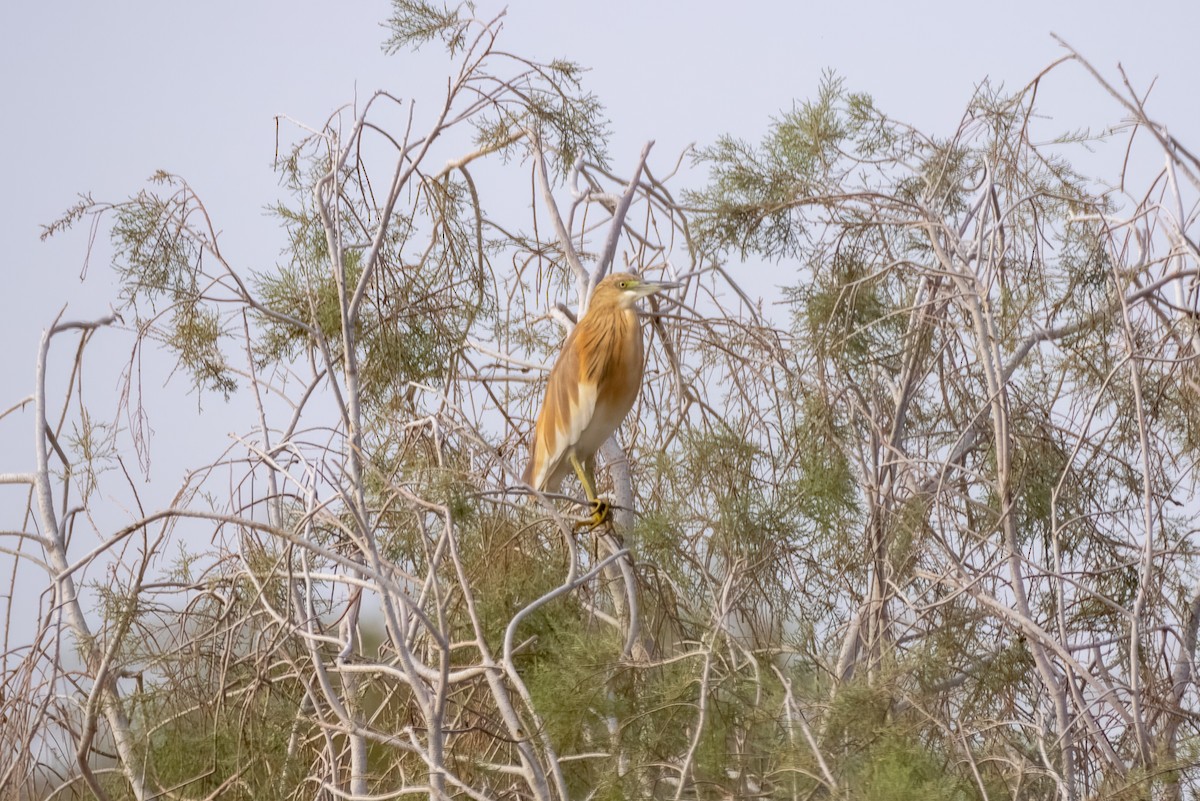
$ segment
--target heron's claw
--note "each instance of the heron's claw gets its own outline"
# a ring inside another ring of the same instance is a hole
[[[612,513],[610,504],[604,500],[594,499],[588,502],[591,511],[590,516],[579,522],[578,527],[590,530],[596,528],[609,522],[612,517]]]
[[[610,505],[605,500],[596,499],[590,502],[590,506],[592,511],[592,518],[595,525],[600,525],[606,523],[611,519],[612,513]]]

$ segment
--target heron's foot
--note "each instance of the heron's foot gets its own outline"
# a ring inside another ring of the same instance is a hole
[[[589,530],[596,528],[609,522],[612,518],[612,511],[609,503],[600,499],[594,499],[589,501],[590,515],[578,524],[581,528]]]

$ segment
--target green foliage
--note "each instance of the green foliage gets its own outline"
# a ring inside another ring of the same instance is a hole
[[[341,331],[341,315],[339,286],[332,273],[321,271],[307,276],[302,268],[284,267],[274,273],[257,275],[255,279],[256,290],[269,309],[294,319],[303,325],[293,324],[285,320],[264,319],[265,331],[259,347],[263,364],[295,358],[304,346],[313,344],[304,325],[314,330],[327,341],[336,344]],[[359,271],[354,268],[354,259],[349,259],[346,272],[347,279],[353,280]]]
[[[150,734],[149,763],[153,765],[159,782],[164,787],[185,786],[191,796],[204,797],[221,788],[220,798],[236,801],[279,801],[303,797],[305,770],[297,770],[296,758],[289,761],[287,751],[299,697],[281,687],[273,692],[252,696],[248,703],[204,706],[192,711],[180,710],[167,697],[146,702],[142,710],[148,719],[166,721]],[[304,747],[297,757],[312,757]],[[228,784],[227,778],[237,775],[239,780]]]
[[[392,35],[384,44],[384,51],[390,54],[409,49],[418,50],[420,46],[434,39],[440,39],[450,53],[455,54],[466,45],[466,35],[470,22],[470,16],[475,10],[473,3],[467,2],[452,10],[448,6],[417,0],[392,0],[393,13],[388,22]],[[461,15],[464,10],[468,16]]]
[[[557,59],[545,65],[531,65],[531,71],[537,79],[524,80],[522,90],[523,102],[520,106],[495,108],[473,121],[476,145],[481,148],[502,150],[507,156],[512,144],[527,130],[543,138],[554,176],[560,180],[565,178],[578,159],[603,168],[608,167],[606,151],[609,128],[603,105],[594,93],[584,91],[582,79],[585,70],[574,62]]]
[[[529,655],[521,658],[522,674],[538,709],[543,712],[544,729],[561,753],[583,753],[597,749],[608,750],[611,740],[607,727],[608,719],[614,716],[625,717],[628,698],[615,692],[611,679],[613,662],[619,656],[621,644],[609,631],[590,626],[576,610],[560,609],[560,613],[534,623],[530,630],[536,632],[537,640]],[[584,760],[567,766],[566,777],[571,790],[583,793],[605,783],[605,778],[614,772],[616,758]]]
[[[114,247],[113,265],[121,280],[125,308],[135,313],[139,329],[153,332],[176,354],[180,367],[189,374],[197,390],[219,391],[228,397],[238,386],[219,344],[225,336],[217,309],[210,303],[212,276],[206,271],[206,257],[215,260],[204,210],[184,180],[161,171],[152,176],[151,182],[166,192],[143,190],[125,202],[111,207],[114,219],[110,232]],[[64,221],[72,221],[79,216],[69,212]],[[169,319],[163,324],[163,312],[169,310]]]
[[[863,371],[879,364],[894,373],[900,368],[902,332],[899,328],[903,321],[895,312],[886,275],[880,275],[870,254],[845,246],[837,251],[831,260],[815,268],[812,282],[795,287],[789,292],[797,319],[818,357],[839,361],[850,371]]]
[[[83,408],[78,422],[73,424],[71,434],[64,439],[76,457],[70,469],[83,473],[78,477],[82,484],[82,494],[85,499],[91,496],[98,484],[100,475],[110,469],[117,458],[117,434],[116,427],[96,420]]]
[[[712,146],[699,150],[695,159],[710,166],[710,188],[686,195],[687,201],[700,209],[694,222],[701,250],[723,252],[732,249],[744,253],[754,251],[774,258],[797,255],[808,230],[793,209],[816,198],[843,142],[855,128],[846,117],[847,96],[841,80],[827,72],[815,100],[804,102],[772,122],[770,131],[759,147],[725,135]],[[866,99],[854,95],[853,106],[857,120],[862,114]]]
[[[662,568],[674,567],[678,562],[673,557],[681,537],[681,527],[673,515],[666,509],[659,507],[645,510],[637,519],[635,527],[628,536],[636,544],[638,551],[646,561]]]
[[[944,801],[964,801],[977,797],[975,785],[943,749],[957,747],[952,743],[945,743],[937,732],[932,732],[925,726],[921,715],[896,711],[894,694],[903,681],[906,665],[892,664],[880,680],[873,683],[855,681],[839,686],[826,719],[825,740],[836,755],[848,797],[885,801],[912,799],[938,799]]]
[[[166,342],[167,346],[177,354],[180,365],[190,373],[197,389],[208,389],[222,392],[227,398],[238,386],[218,345],[222,335],[219,316],[216,310],[195,304],[185,304],[175,307]]]
[[[964,801],[976,797],[963,780],[948,773],[945,762],[922,748],[916,742],[900,733],[886,736],[875,742],[855,769],[853,797],[869,801]]]
[[[164,298],[177,303],[195,303],[200,293],[200,271],[202,264],[202,252],[190,227],[190,219],[198,210],[193,197],[181,179],[160,171],[151,178],[152,183],[174,191],[166,196],[145,189],[116,208],[111,233],[115,251],[113,264],[121,278],[126,299],[133,305],[142,299],[153,306]]]
[[[609,130],[603,106],[596,96],[589,92],[581,92],[581,68],[573,62],[559,60],[552,63],[546,73],[552,82],[550,88],[529,94],[527,111],[530,127],[546,131],[551,135],[556,168],[560,177],[565,177],[577,160],[585,160],[601,168],[608,167],[605,152]]]
[[[730,561],[761,553],[786,530],[779,514],[780,508],[770,496],[771,490],[757,471],[764,456],[759,450],[733,433],[713,433],[706,436],[693,436],[688,443],[684,472],[693,476],[696,483],[708,487],[712,506],[709,519],[713,527],[708,545]]]
[[[356,350],[364,403],[373,409],[403,409],[408,384],[440,386],[472,327],[494,313],[494,299],[483,291],[486,265],[476,233],[479,210],[469,203],[466,184],[448,180],[426,184],[419,206],[408,217],[397,215],[389,227],[384,248],[376,254],[376,263],[351,338]],[[253,285],[265,311],[257,316],[264,332],[255,347],[261,365],[290,361],[311,350],[329,349],[333,362],[344,369],[345,315],[366,268],[361,250],[345,250],[340,265],[329,264],[329,245],[316,213],[280,205],[273,209],[286,228],[292,245],[291,262],[274,270],[255,274]],[[431,238],[415,261],[406,256],[408,246],[421,225],[431,227]]]
[[[493,646],[499,647],[506,626],[515,612],[558,585],[562,556],[538,546],[520,543],[519,530],[500,519],[485,517],[467,530],[475,536],[463,537],[464,562],[470,566],[476,592],[476,601],[480,620]],[[544,605],[525,619],[518,633],[519,640],[546,635],[553,640],[556,630],[570,629],[578,618],[578,607],[573,599],[565,598],[553,603]],[[519,584],[508,579],[518,574],[524,578]],[[460,625],[467,626],[468,622],[464,619]],[[464,628],[462,635],[467,636],[468,630]]]
[[[548,138],[549,150],[559,177],[565,176],[577,159],[584,159],[602,167],[606,166],[605,150],[608,128],[602,105],[594,94],[582,90],[582,74],[586,71],[577,63],[560,57],[544,64],[513,57],[525,70],[513,83],[522,102],[517,104],[498,104],[469,121],[476,131],[476,144],[483,149],[507,150],[523,131],[530,130]],[[385,53],[393,54],[407,49],[418,50],[424,43],[439,39],[452,57],[479,46],[471,40],[471,25],[476,25],[474,4],[466,1],[455,8],[421,0],[392,0],[393,13],[389,21],[391,35],[384,44]]]

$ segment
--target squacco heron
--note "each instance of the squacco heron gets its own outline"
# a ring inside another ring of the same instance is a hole
[[[551,371],[545,397],[533,435],[529,462],[523,480],[538,491],[556,491],[567,474],[574,470],[591,505],[593,523],[598,525],[609,519],[609,505],[596,497],[594,478],[594,455],[625,418],[637,397],[643,377],[643,338],[636,301],[660,291],[681,285],[675,282],[650,282],[628,272],[610,275],[597,285],[586,312],[568,338]]]

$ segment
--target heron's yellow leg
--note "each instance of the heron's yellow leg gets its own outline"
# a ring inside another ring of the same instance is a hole
[[[574,453],[570,451],[569,456],[570,462],[583,488],[592,510],[592,525],[597,526],[606,522],[611,517],[611,511],[608,503],[598,498],[594,490],[594,482]]]

